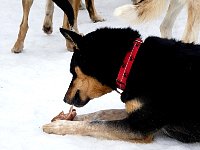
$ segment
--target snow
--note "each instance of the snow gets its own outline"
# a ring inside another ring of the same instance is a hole
[[[160,134],[156,136],[154,142],[150,144],[136,144],[127,142],[110,140],[98,139],[91,137],[86,137],[75,135],[67,135],[63,136],[46,134],[42,130],[42,125],[49,123],[51,119],[61,111],[68,111],[70,106],[63,102],[63,98],[66,91],[71,80],[71,75],[69,72],[69,65],[72,53],[67,51],[65,45],[65,40],[58,30],[62,25],[63,12],[56,6],[54,13],[54,30],[52,35],[48,36],[43,33],[42,27],[45,9],[45,1],[34,1],[30,14],[29,23],[29,30],[25,42],[25,47],[23,52],[19,54],[11,53],[11,49],[17,37],[19,26],[22,16],[22,8],[20,0],[1,0],[1,7],[0,12],[1,16],[0,31],[0,91],[0,150],[34,150],[57,149],[62,150],[66,149],[75,150],[88,150],[93,149],[100,150],[105,149],[109,150],[114,149],[123,150],[127,149],[142,150],[200,150],[200,143],[188,144],[184,144]],[[124,4],[128,4],[132,0],[95,0],[97,11],[107,20],[104,22],[96,23],[92,23],[88,16],[87,11],[80,11],[78,21],[80,32],[85,34],[94,30],[100,27],[128,27],[129,25],[119,20],[112,15],[115,8]],[[113,92],[92,101],[82,108],[77,108],[78,114],[87,113],[103,109],[116,108],[123,108],[124,104],[120,101],[119,94]],[[160,36],[159,28],[162,18],[156,20],[139,26],[131,26],[135,29],[139,30],[143,38],[152,35]],[[185,10],[183,10],[177,20],[173,32],[175,38],[180,39],[182,35],[186,18]]]

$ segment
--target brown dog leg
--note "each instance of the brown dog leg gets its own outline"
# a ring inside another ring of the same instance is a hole
[[[23,52],[22,51],[24,46],[24,42],[26,35],[26,34],[28,30],[28,19],[31,6],[32,6],[33,0],[22,0],[23,12],[23,17],[21,22],[20,29],[18,35],[17,41],[15,43],[13,49],[12,47],[12,52],[17,53]]]
[[[85,0],[86,7],[89,13],[89,15],[92,21],[95,22],[100,22],[105,21],[97,12],[94,4],[94,0]]]

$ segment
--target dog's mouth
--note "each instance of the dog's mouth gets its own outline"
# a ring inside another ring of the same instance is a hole
[[[64,102],[69,103],[67,104],[73,105],[77,107],[82,107],[87,104],[90,100],[90,98],[84,99],[86,100],[81,100],[80,96],[80,92],[78,89],[75,95],[71,100],[67,100],[66,96],[64,99]]]

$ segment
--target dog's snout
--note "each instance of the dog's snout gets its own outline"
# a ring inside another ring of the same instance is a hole
[[[73,96],[75,97],[69,98],[68,94],[66,94],[63,100],[64,102],[69,104],[72,105],[79,103],[80,99],[79,92],[80,94],[80,90],[77,90],[75,95]]]
[[[77,90],[75,95],[69,99],[66,93],[66,96],[65,94],[64,102],[69,104],[72,105],[73,105],[77,107],[81,107],[88,103],[90,99],[89,98],[83,99],[81,99],[80,94],[80,90]]]
[[[65,96],[63,100],[66,104],[67,103],[66,96]]]
[[[71,105],[73,100],[73,96],[72,98],[71,93],[69,89],[65,95],[64,99],[63,100],[64,102],[70,104]]]

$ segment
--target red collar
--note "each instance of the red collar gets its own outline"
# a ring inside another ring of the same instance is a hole
[[[122,90],[124,90],[126,86],[126,82],[128,77],[133,63],[135,59],[137,53],[139,49],[142,42],[143,41],[139,38],[137,38],[133,43],[133,47],[131,51],[127,52],[127,53],[124,59],[123,63],[120,68],[117,79],[116,78],[116,82],[117,88],[118,88]]]

